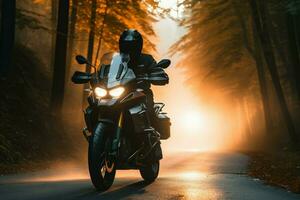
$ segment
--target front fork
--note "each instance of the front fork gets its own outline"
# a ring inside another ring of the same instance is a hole
[[[108,173],[111,173],[115,165],[117,158],[118,154],[118,150],[120,146],[120,140],[121,132],[123,125],[124,118],[123,116],[123,112],[121,112],[118,118],[118,123],[116,128],[115,135],[110,139],[112,139],[110,144],[110,141],[106,147],[105,166]]]
[[[110,155],[115,156],[117,156],[118,149],[120,148],[120,141],[121,131],[123,126],[124,120],[124,116],[123,112],[121,112],[118,118],[118,122],[114,138],[113,137],[110,153]]]

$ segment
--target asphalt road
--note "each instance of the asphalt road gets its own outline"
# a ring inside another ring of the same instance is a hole
[[[47,199],[55,200],[64,199],[68,200],[79,199],[95,200],[110,199],[165,199],[172,200],[191,199],[200,200],[217,199],[268,200],[284,200],[300,199],[300,195],[293,194],[283,189],[265,185],[259,180],[249,177],[245,173],[247,168],[248,158],[242,154],[232,153],[199,153],[183,152],[165,156],[162,162],[160,176],[154,183],[147,185],[143,182],[137,171],[118,171],[115,182],[111,189],[103,193],[99,193],[95,191],[88,178],[87,172],[85,167],[79,167],[71,164],[61,165],[57,169],[27,174],[4,176],[0,177],[0,200],[17,199],[25,200],[30,199],[40,200]]]

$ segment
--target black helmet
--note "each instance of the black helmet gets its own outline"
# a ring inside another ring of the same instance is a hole
[[[125,30],[121,35],[119,41],[119,45],[120,53],[125,53],[130,55],[131,60],[133,59],[137,59],[141,54],[143,46],[143,40],[142,36],[138,31],[133,29],[128,29],[130,30]]]

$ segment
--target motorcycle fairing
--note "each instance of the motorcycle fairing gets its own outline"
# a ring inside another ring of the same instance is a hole
[[[126,54],[114,53],[111,57],[111,58],[110,62],[108,57],[105,61],[106,61],[106,65],[101,63],[101,67],[99,75],[101,80],[101,85],[108,89],[111,89],[115,87],[124,85],[133,80],[135,80],[136,77],[132,69],[128,67],[129,57],[130,56]],[[107,63],[111,63],[108,66]]]

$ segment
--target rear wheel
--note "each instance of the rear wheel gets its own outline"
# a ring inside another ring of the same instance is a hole
[[[145,181],[149,183],[155,181],[156,178],[158,177],[160,164],[159,161],[159,160],[155,161],[154,163],[150,163],[145,166],[141,167],[140,169],[140,173],[142,177]]]
[[[97,190],[102,191],[109,189],[110,187],[113,183],[115,176],[116,170],[114,161],[106,156],[105,149],[106,143],[108,142],[108,138],[106,137],[105,136],[109,130],[109,124],[99,123],[89,141],[88,157],[89,171],[91,179],[91,180],[93,184]]]

